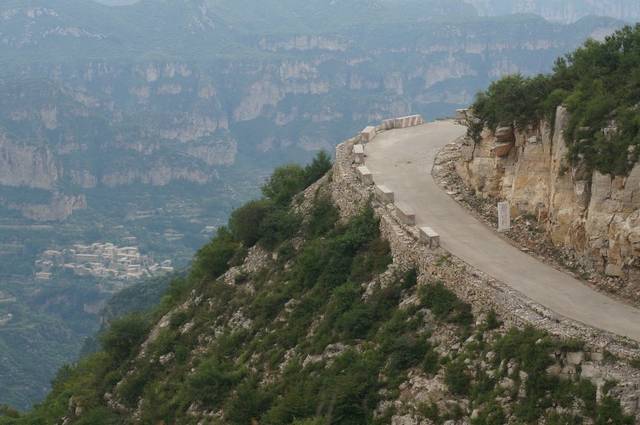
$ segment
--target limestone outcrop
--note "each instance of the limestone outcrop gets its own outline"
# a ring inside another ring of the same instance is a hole
[[[462,157],[455,167],[459,175],[480,197],[510,201],[512,216],[535,216],[544,226],[549,237],[557,247],[573,249],[584,267],[604,273],[621,284],[620,293],[633,300],[640,299],[640,166],[636,165],[628,176],[610,176],[587,170],[583,165],[571,165],[566,158],[567,148],[563,134],[568,122],[568,112],[560,106],[557,111],[554,126],[544,120],[534,128],[516,132],[510,127],[496,129],[495,133],[485,129],[478,144],[466,139]]]

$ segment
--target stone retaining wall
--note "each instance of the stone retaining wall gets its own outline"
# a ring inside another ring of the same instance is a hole
[[[471,304],[477,316],[493,309],[508,326],[523,327],[531,325],[560,338],[583,340],[587,345],[581,370],[582,377],[591,379],[600,389],[608,379],[618,382],[617,390],[625,410],[636,415],[640,422],[640,371],[621,361],[602,361],[607,351],[624,360],[640,358],[640,350],[637,342],[589,327],[558,315],[543,306],[528,299],[508,286],[473,268],[450,254],[436,244],[425,244],[419,229],[412,225],[405,225],[394,203],[380,202],[375,195],[375,186],[370,184],[363,184],[358,177],[352,146],[361,142],[362,137],[358,136],[339,145],[336,150],[336,158],[331,185],[332,196],[344,219],[356,215],[367,203],[371,204],[380,220],[381,233],[390,243],[395,265],[405,269],[415,267],[420,271],[420,282],[440,280],[463,300]],[[385,181],[375,181],[375,185],[384,185]],[[386,131],[379,125],[377,132]],[[374,137],[368,142],[376,142]]]

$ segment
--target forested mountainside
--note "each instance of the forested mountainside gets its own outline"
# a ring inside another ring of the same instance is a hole
[[[113,8],[84,0],[7,0],[0,5],[0,261],[1,304],[0,342],[6,355],[0,358],[3,387],[0,400],[24,408],[44,396],[57,365],[70,361],[99,326],[100,310],[113,293],[137,281],[96,277],[80,267],[81,276],[61,266],[49,273],[45,251],[63,252],[78,244],[111,243],[124,248],[133,244],[152,263],[172,260],[177,268],[187,265],[192,255],[227,218],[231,211],[259,193],[257,189],[275,166],[289,161],[308,161],[318,149],[329,149],[364,125],[383,118],[418,112],[429,118],[446,115],[472,101],[474,93],[502,74],[519,71],[528,75],[549,70],[554,58],[576,47],[587,37],[601,38],[622,24],[609,18],[589,18],[570,25],[553,24],[531,15],[480,19],[472,7],[461,1],[274,1],[143,1],[131,6]]]
[[[590,421],[600,424],[633,424],[635,420],[620,403],[620,387],[613,381],[600,385],[581,375],[580,364],[593,369],[601,353],[584,354],[584,342],[557,339],[532,328],[509,328],[494,312],[462,302],[436,275],[425,274],[423,265],[406,266],[394,256],[389,241],[383,237],[372,205],[347,195],[349,189],[338,187],[331,173],[322,177],[330,164],[327,157],[320,156],[305,168],[290,166],[276,170],[263,189],[264,197],[235,211],[226,227],[196,254],[190,275],[174,280],[161,303],[148,314],[128,316],[114,323],[101,339],[103,350],[58,373],[52,394],[32,412],[22,416],[5,408],[2,424],[257,424],[398,424],[468,423],[479,424],[530,423],[570,424]],[[428,267],[443,271],[452,267],[445,256]],[[339,210],[333,199],[341,195],[349,210]]]
[[[564,22],[574,22],[589,15],[598,16],[607,16],[624,20],[631,23],[640,20],[640,4],[633,0],[467,0],[467,3],[472,4],[482,16],[492,16],[519,13],[532,13],[553,21]]]

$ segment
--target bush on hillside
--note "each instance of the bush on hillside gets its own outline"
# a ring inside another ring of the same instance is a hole
[[[121,318],[113,322],[110,327],[100,338],[103,350],[110,355],[115,364],[119,364],[128,359],[136,348],[144,339],[148,331],[149,325],[146,317],[137,313],[135,313]]]
[[[216,279],[227,271],[230,266],[230,262],[240,248],[240,244],[226,227],[219,228],[217,234],[209,243],[205,245],[196,253],[192,267],[192,273],[195,278],[203,278]]]
[[[311,185],[325,175],[331,168],[333,164],[331,158],[328,153],[324,151],[320,151],[314,158],[312,162],[306,166],[304,170],[305,178],[305,182],[306,186]]]
[[[306,180],[304,169],[297,165],[286,165],[276,169],[267,182],[262,188],[262,193],[266,198],[279,205],[288,205],[294,196],[305,188]]]
[[[239,371],[234,369],[233,365],[223,359],[216,357],[212,357],[204,361],[197,367],[195,372],[189,377],[188,384],[189,394],[188,399],[199,401],[209,408],[219,407],[219,405],[227,396],[237,383],[241,381],[243,374]]]
[[[327,152],[321,151],[315,157],[312,162],[303,168],[297,165],[287,165],[277,168],[262,189],[262,192],[265,197],[278,205],[288,205],[294,196],[315,182],[327,173],[332,168],[332,162]]]
[[[438,282],[421,287],[419,293],[421,301],[425,307],[429,308],[438,319],[452,323],[468,326],[473,322],[473,316],[470,305],[463,302],[451,291],[444,286],[441,282]]]
[[[248,247],[255,245],[261,237],[260,226],[262,222],[275,208],[271,201],[263,199],[264,200],[252,201],[233,211],[229,220],[229,228],[234,239],[241,242]]]

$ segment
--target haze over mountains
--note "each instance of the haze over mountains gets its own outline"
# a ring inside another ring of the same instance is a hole
[[[35,280],[35,263],[46,249],[62,250],[78,243],[110,242],[123,246],[134,243],[144,254],[183,266],[237,205],[257,194],[259,185],[277,163],[308,160],[318,149],[329,149],[362,126],[390,116],[421,113],[430,119],[446,115],[470,102],[476,92],[501,75],[514,72],[533,74],[551,69],[554,59],[592,37],[600,38],[624,24],[609,17],[588,17],[571,24],[553,23],[534,15],[481,18],[473,6],[458,0],[407,0],[371,1],[225,0],[143,1],[131,6],[109,7],[86,0],[5,0],[0,6],[0,290],[0,320],[0,346],[4,355],[0,357],[0,402],[25,407],[45,394],[49,380],[60,364],[72,360],[87,337],[97,330],[100,307],[120,287],[133,283],[54,270],[49,281]],[[497,3],[486,14],[511,13]]]
[[[586,16],[592,15],[599,16],[607,16],[632,22],[636,21],[640,16],[640,4],[633,0],[466,0],[466,2],[473,5],[480,16],[493,16],[520,13],[531,13],[540,15],[547,19],[562,22],[574,22]],[[140,0],[86,0],[114,6],[128,5],[136,3]]]
[[[467,3],[472,4],[478,11],[481,16],[493,16],[517,13],[530,13],[537,14],[549,20],[561,22],[574,22],[589,15],[598,16],[607,16],[635,23],[640,17],[640,3],[634,0],[467,0]]]

